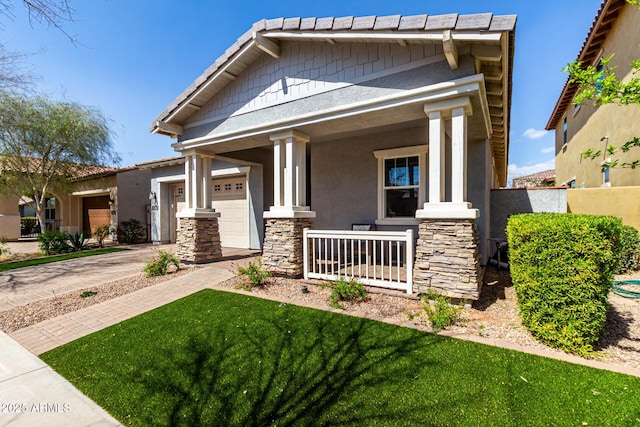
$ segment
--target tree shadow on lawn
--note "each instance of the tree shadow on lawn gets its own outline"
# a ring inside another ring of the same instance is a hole
[[[369,332],[370,322],[359,320],[356,327],[350,325],[343,331],[335,331],[336,321],[327,321],[326,316],[308,333],[291,333],[297,326],[284,317],[260,321],[258,325],[241,326],[242,341],[234,342],[230,339],[234,334],[225,331],[191,336],[186,347],[165,350],[153,369],[165,374],[148,377],[143,369],[135,376],[145,389],[144,395],[149,396],[160,405],[158,411],[152,411],[144,420],[144,425],[187,425],[191,426],[222,425],[259,426],[275,423],[282,425],[355,425],[376,423],[393,424],[394,419],[405,423],[424,411],[415,411],[421,399],[416,398],[404,408],[390,407],[387,400],[389,393],[405,393],[419,371],[431,368],[422,356],[420,366],[416,366],[415,353],[428,351],[429,345],[441,341],[440,337],[425,335],[425,339],[399,337],[383,340]],[[438,405],[439,410],[461,403],[440,401]],[[378,390],[382,393],[372,403],[370,390]],[[428,425],[426,420],[413,419],[419,424]],[[432,355],[429,361],[433,364],[440,364]],[[237,328],[228,324],[226,329]]]

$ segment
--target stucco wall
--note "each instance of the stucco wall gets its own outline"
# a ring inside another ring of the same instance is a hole
[[[609,144],[619,147],[627,141],[640,134],[640,106],[632,105],[623,107],[611,104],[596,108],[590,100],[575,110],[571,103],[567,109],[568,143],[563,148],[563,122],[561,118],[555,130],[556,144],[556,182],[561,184],[575,177],[577,187],[593,188],[598,187],[603,183],[600,163],[606,156],[593,161],[581,158],[581,153],[589,148],[596,150],[603,149]],[[632,60],[640,58],[640,34],[637,30],[640,26],[640,13],[635,6],[625,5],[604,42],[602,59],[616,53],[609,66],[617,67],[615,74],[625,81],[632,78],[630,65]],[[640,172],[625,168],[615,168],[610,171],[611,186],[640,186]],[[640,156],[637,149],[616,157],[624,161],[634,161]],[[600,141],[603,136],[608,136],[608,140]]]
[[[568,211],[574,213],[580,213],[598,215],[609,215],[621,218],[625,224],[632,226],[640,230],[640,185],[635,187],[613,188],[581,189],[572,189],[568,190],[567,195]]]
[[[549,188],[547,189],[493,189],[490,193],[490,205],[491,212],[490,221],[491,233],[489,237],[501,239],[506,239],[506,228],[508,217],[513,214],[520,213],[556,212],[561,213],[567,212],[567,188]]]
[[[148,221],[147,212],[147,206],[150,202],[149,199],[151,171],[135,169],[133,170],[121,172],[117,174],[117,212],[118,222],[126,221],[133,218],[139,220],[143,225],[147,226]]]
[[[0,236],[6,237],[9,240],[17,240],[20,236],[20,227],[19,200],[17,196],[0,196]]]

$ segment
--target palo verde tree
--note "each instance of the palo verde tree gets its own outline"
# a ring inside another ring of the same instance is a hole
[[[594,65],[586,66],[581,62],[577,61],[568,64],[563,71],[568,72],[570,76],[569,82],[578,85],[578,92],[573,101],[577,105],[590,100],[597,106],[608,104],[615,104],[621,106],[625,106],[634,104],[640,106],[640,59],[634,60],[631,64],[631,70],[632,78],[623,82],[615,73],[616,66],[609,66],[614,55],[608,57],[600,60],[601,68]],[[611,145],[607,146],[606,153],[612,159],[602,162],[602,169],[618,167],[634,169],[640,167],[640,158],[626,163],[615,158],[616,154],[629,152],[631,149],[640,147],[640,137],[636,136],[618,147]],[[589,149],[581,153],[583,158],[593,160],[603,155],[603,150]],[[626,0],[629,4],[638,6],[640,0]],[[637,31],[632,28],[628,31]]]
[[[120,160],[114,149],[108,121],[99,109],[85,106],[72,102],[59,102],[43,96],[29,97],[21,94],[5,92],[0,94],[0,192],[11,194],[21,197],[27,196],[32,198],[37,216],[44,232],[43,217],[46,199],[57,192],[66,191],[73,179],[96,172],[96,165],[117,164]]]

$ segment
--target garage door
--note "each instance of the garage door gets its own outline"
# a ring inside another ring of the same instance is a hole
[[[86,197],[82,199],[83,205],[83,231],[93,231],[98,227],[104,225],[111,225],[109,202],[109,196],[97,196],[95,197]]]
[[[213,190],[213,207],[216,211],[221,213],[219,220],[219,229],[222,246],[228,247],[249,248],[248,223],[248,205],[246,187],[246,179],[244,176],[231,179],[214,179],[212,184]]]

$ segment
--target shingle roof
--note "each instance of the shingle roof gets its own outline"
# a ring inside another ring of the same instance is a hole
[[[578,55],[576,61],[582,62],[586,66],[592,65],[600,51],[609,31],[617,18],[621,9],[627,4],[625,0],[604,0],[601,5],[596,15]],[[568,77],[560,96],[555,105],[545,129],[550,130],[555,129],[565,112],[568,106],[572,101],[575,96],[578,89],[577,85],[570,83],[570,77]]]

